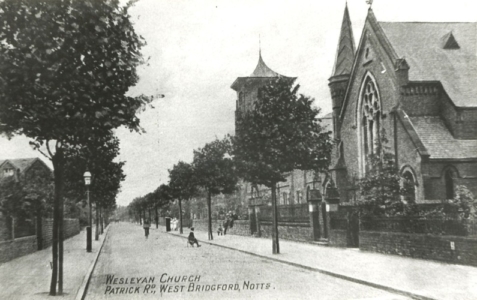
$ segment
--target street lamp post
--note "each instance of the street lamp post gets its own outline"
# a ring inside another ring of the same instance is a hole
[[[87,170],[84,174],[84,178],[87,191],[87,199],[89,210],[88,222],[87,231],[87,235],[86,248],[87,252],[92,252],[92,214],[91,203],[89,197],[89,187],[91,183],[91,173]]]

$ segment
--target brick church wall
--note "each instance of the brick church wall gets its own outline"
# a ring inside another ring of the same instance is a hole
[[[450,165],[446,162],[435,162],[427,166],[430,177],[425,191],[427,200],[440,200],[444,199],[446,194],[445,186],[445,180],[443,174],[444,169]],[[473,162],[464,162],[460,163],[453,163],[452,166],[456,168],[459,176],[454,179],[455,185],[463,185],[467,187],[476,197],[477,195],[477,183],[475,178],[477,178],[477,163]]]
[[[453,263],[477,266],[477,238],[472,238],[449,236],[437,236],[421,234],[414,234],[387,232],[383,232],[361,231],[359,236],[360,244],[359,246],[360,250],[374,252],[397,255],[448,262]],[[454,242],[455,251],[451,249],[451,242]]]
[[[356,176],[359,174],[358,155],[358,143],[357,136],[359,123],[356,119],[358,101],[361,90],[361,86],[367,72],[370,72],[376,81],[376,86],[379,91],[381,102],[381,112],[386,116],[382,119],[381,126],[385,129],[389,142],[388,146],[394,150],[394,142],[392,138],[393,130],[393,125],[392,118],[389,113],[392,108],[397,104],[398,96],[397,79],[394,73],[394,62],[390,61],[388,57],[382,49],[374,36],[372,35],[366,37],[364,49],[369,48],[368,58],[365,58],[365,53],[358,53],[357,69],[355,71],[348,94],[348,100],[342,121],[340,133],[343,144],[344,160],[348,172],[348,176]],[[365,28],[365,30],[372,32],[369,28]],[[385,67],[386,72],[382,73]]]
[[[439,98],[437,94],[433,95],[420,94],[416,95],[410,95],[402,96],[401,105],[402,103],[402,109],[412,116],[420,116],[439,115],[440,109],[440,103]]]

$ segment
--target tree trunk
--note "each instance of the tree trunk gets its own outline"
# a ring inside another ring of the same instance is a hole
[[[40,205],[38,205],[37,209],[36,224],[37,222],[36,228],[37,226],[37,233],[36,231],[37,237],[37,250],[42,250],[43,246],[42,224],[42,218],[41,209]]]
[[[95,220],[96,224],[95,236],[95,240],[98,241],[99,239],[99,209],[97,201],[95,205],[96,212],[96,216]]]
[[[63,230],[60,231],[60,220],[62,220],[62,207],[63,177],[64,161],[63,152],[60,147],[52,158],[54,169],[54,181],[55,185],[54,206],[53,218],[52,239],[52,275],[50,283],[50,290],[49,294],[53,296],[57,295],[56,286],[59,281],[61,284],[58,295],[62,293],[63,257],[63,247],[62,238]],[[58,243],[60,239],[62,243]]]
[[[182,218],[183,220],[182,215],[182,205],[180,197],[179,200],[179,217],[180,227],[179,231],[180,229],[180,234],[183,234],[183,229]]]
[[[158,209],[156,204],[155,209],[155,217],[156,229],[158,229]]]
[[[64,242],[63,244],[64,238],[64,203],[62,195],[61,194],[59,207],[60,209],[60,216],[58,224],[59,244],[58,252],[59,258],[58,283],[58,295],[63,295],[63,272],[64,250]],[[61,185],[63,185],[63,179],[61,179],[62,183]]]
[[[212,227],[212,219],[211,202],[211,193],[209,189],[208,194],[207,202],[208,210],[208,238],[209,240],[213,240]]]
[[[272,183],[272,189],[271,187],[272,193],[272,248],[273,254],[278,254],[280,253],[279,248],[278,227],[278,213],[277,206],[276,187],[276,183]]]
[[[100,225],[101,229],[100,233],[103,234],[104,232],[104,221],[103,210],[104,209],[100,208]]]

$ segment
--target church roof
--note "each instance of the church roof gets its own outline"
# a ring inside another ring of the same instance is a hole
[[[414,129],[429,153],[431,159],[460,159],[477,158],[477,140],[465,140],[455,139],[449,131],[441,118],[437,116],[420,116],[418,117],[409,117]]]
[[[355,46],[351,23],[350,19],[347,5],[346,5],[343,18],[336,57],[334,66],[332,76],[337,76],[351,73],[353,66],[355,50]]]
[[[441,23],[397,22],[378,22],[387,38],[399,57],[405,58],[410,67],[409,76],[409,81],[440,81],[445,90],[456,106],[465,107],[477,107],[477,23]]]

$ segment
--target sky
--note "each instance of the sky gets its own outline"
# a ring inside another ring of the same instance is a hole
[[[296,77],[301,87],[300,92],[315,99],[315,106],[320,107],[323,114],[331,112],[331,102],[327,81],[332,71],[345,4],[346,0],[280,0],[139,0],[130,11],[136,31],[145,38],[147,43],[142,52],[148,63],[138,67],[139,83],[127,92],[131,95],[147,95],[164,94],[165,98],[154,100],[153,107],[140,113],[141,125],[147,132],[140,134],[121,128],[116,130],[121,149],[119,160],[126,162],[124,169],[126,176],[117,199],[119,205],[126,205],[136,197],[144,195],[155,190],[160,184],[168,182],[168,170],[179,161],[192,162],[193,150],[202,147],[207,143],[234,131],[234,116],[236,93],[229,87],[237,77],[251,75],[258,61],[259,36],[263,60],[273,70],[285,76]],[[477,22],[476,0],[432,1],[428,0],[375,0],[371,8],[379,21],[412,22]],[[15,137],[10,140],[0,136],[0,159],[40,157],[50,164],[41,154],[29,148],[27,137]],[[347,3],[357,46],[369,7],[364,0],[349,0]]]

